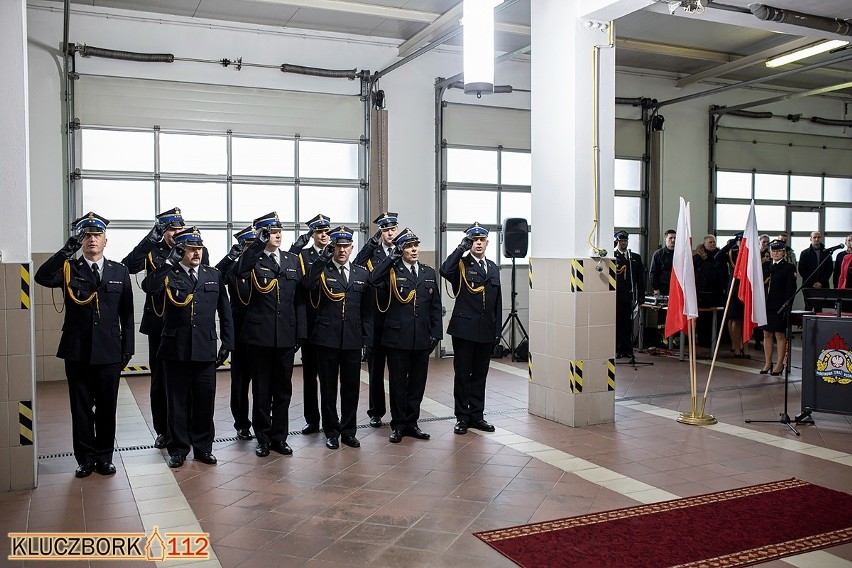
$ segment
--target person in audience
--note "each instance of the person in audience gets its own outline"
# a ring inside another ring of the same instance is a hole
[[[833,279],[833,284],[835,288],[841,288],[844,286],[840,286],[840,279],[842,272],[842,267],[845,257],[850,255],[852,252],[852,233],[845,238],[845,249],[839,252],[834,262]]]
[[[624,358],[633,359],[633,342],[634,314],[639,305],[644,304],[646,283],[645,270],[640,256],[636,253],[630,251],[628,247],[629,234],[623,230],[615,233],[615,247],[614,255],[616,266],[616,358]]]
[[[832,253],[827,250],[822,242],[823,234],[819,231],[813,231],[810,236],[811,245],[801,253],[799,257],[798,271],[802,278],[803,288],[824,289],[829,289],[833,270],[833,264],[831,260]],[[805,296],[805,310],[814,309],[809,300]]]
[[[744,320],[744,304],[739,298],[739,280],[734,278],[734,271],[738,256],[743,233],[738,231],[733,239],[729,240],[721,251],[727,255],[729,284],[733,288],[730,292],[730,300],[728,310],[728,331],[731,342],[731,347],[735,358],[751,358],[748,343],[743,342],[742,335]]]

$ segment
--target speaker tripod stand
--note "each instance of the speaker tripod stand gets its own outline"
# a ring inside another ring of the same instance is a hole
[[[528,336],[524,327],[517,314],[516,303],[516,260],[513,255],[512,260],[511,293],[511,303],[510,312],[507,317],[502,326],[501,333],[501,342],[506,342],[504,336],[507,326],[511,328],[510,337],[511,341],[508,346],[513,362],[527,361],[527,358],[518,358],[518,347],[521,342],[526,341],[528,342]],[[516,327],[520,329],[522,340],[516,344]]]

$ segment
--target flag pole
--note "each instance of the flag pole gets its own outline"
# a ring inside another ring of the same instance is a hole
[[[690,414],[682,413],[677,419],[678,422],[691,425],[711,425],[718,422],[713,415],[705,415],[703,410],[704,404],[699,412],[697,408],[697,362],[695,350],[696,343],[695,334],[695,319],[690,319],[688,328],[689,334],[690,358],[691,392],[692,407]]]
[[[732,278],[731,283],[722,318],[713,355],[711,362],[710,368],[701,406],[701,414],[703,414],[705,408],[713,373],[718,354],[722,329],[723,331],[734,287]]]

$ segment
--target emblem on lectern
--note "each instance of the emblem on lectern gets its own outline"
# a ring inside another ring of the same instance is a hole
[[[844,339],[840,337],[839,333],[836,333],[827,344],[818,357],[816,363],[816,376],[828,383],[835,383],[845,385],[852,383],[852,354],[847,344]]]

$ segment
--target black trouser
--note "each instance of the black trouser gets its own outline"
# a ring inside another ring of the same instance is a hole
[[[381,345],[382,335],[382,327],[374,327],[373,347],[369,348],[368,358],[367,356],[369,379],[369,400],[368,415],[372,418],[382,418],[386,413],[385,388],[384,384],[385,376],[385,368],[387,356],[386,348]]]
[[[419,418],[421,403],[424,395],[427,377],[430,350],[407,350],[391,348],[386,348],[387,360],[389,375],[389,395],[391,415],[392,419],[390,425],[393,430],[403,429],[416,425]]]
[[[79,465],[112,462],[116,425],[116,408],[121,367],[120,363],[104,365],[95,365],[65,360],[65,367],[68,386],[72,421],[72,434],[74,455]]]
[[[211,451],[214,437],[214,411],[216,382],[214,361],[190,361],[162,360],[165,370],[169,409],[169,436],[168,451],[170,455],[186,457],[192,447],[195,456]]]
[[[317,353],[317,347],[306,341],[301,348],[301,353],[303,377],[303,393],[304,415],[307,424],[314,425],[319,425],[321,416],[319,402],[318,372]]]
[[[294,347],[281,348],[250,345],[248,349],[252,374],[252,387],[253,401],[252,416],[254,433],[259,444],[268,445],[272,442],[286,442],[289,428],[289,409],[292,393],[292,375],[295,351]]]
[[[249,418],[249,390],[251,382],[251,375],[248,352],[248,347],[245,343],[237,342],[230,356],[231,364],[230,368],[231,374],[230,407],[234,422],[234,428],[238,430],[250,428],[252,424]]]
[[[356,432],[357,412],[360,387],[360,349],[335,349],[316,345],[315,349],[318,356],[318,362],[320,382],[322,407],[322,427],[327,437],[337,437],[341,434],[348,436],[354,436]],[[338,418],[337,407],[338,380],[340,385],[340,415]]]
[[[167,396],[165,372],[163,363],[157,356],[161,340],[161,335],[157,333],[148,336],[149,355],[149,359],[148,363],[151,375],[150,394],[152,420],[155,431],[158,435],[164,435],[168,433],[168,415]]]
[[[453,348],[454,388],[454,410],[457,420],[469,423],[483,419],[487,373],[494,344],[493,342],[480,343],[453,336],[452,341]]]
[[[633,303],[632,298],[625,300],[617,299],[616,300],[616,353],[625,356],[631,356],[633,353],[632,330],[633,332]]]

